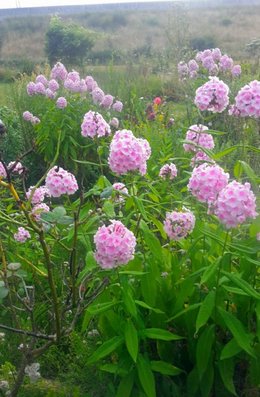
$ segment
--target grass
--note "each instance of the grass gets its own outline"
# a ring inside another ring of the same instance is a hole
[[[0,83],[0,107],[2,106],[6,106],[10,104],[10,92],[11,84],[13,83]]]

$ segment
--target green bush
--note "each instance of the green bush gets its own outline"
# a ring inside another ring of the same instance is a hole
[[[72,64],[82,63],[84,59],[88,56],[88,52],[90,51],[94,44],[94,33],[87,30],[82,27],[75,24],[70,23],[66,24],[58,17],[53,17],[50,22],[48,30],[46,34],[46,43],[45,50],[50,63],[51,64],[59,60]]]
[[[209,36],[204,36],[206,37],[195,37],[191,39],[190,44],[192,49],[195,50],[201,51],[210,48],[214,48],[216,45],[215,39],[213,37]]]

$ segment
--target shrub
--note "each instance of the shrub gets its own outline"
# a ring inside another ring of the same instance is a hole
[[[195,50],[201,51],[206,49],[209,48],[214,48],[216,45],[215,39],[214,38],[210,36],[205,36],[207,37],[195,37],[191,39],[190,44],[192,49]]]
[[[82,64],[83,60],[87,57],[89,52],[93,46],[95,37],[94,33],[87,30],[82,27],[75,24],[70,23],[66,23],[58,17],[53,17],[50,22],[48,30],[46,34],[46,45],[45,50],[49,60],[50,64],[52,64],[58,60],[65,61],[70,64],[75,64],[79,63]]]

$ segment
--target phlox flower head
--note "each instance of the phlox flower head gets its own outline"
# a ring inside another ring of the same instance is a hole
[[[6,178],[7,176],[6,171],[1,161],[0,164],[0,178]]]
[[[65,109],[63,108],[67,107],[67,101],[65,97],[59,97],[56,102],[56,107],[60,109]]]
[[[110,120],[109,124],[111,124],[109,125],[117,129],[119,126],[119,120],[115,117],[114,117]]]
[[[232,58],[225,54],[226,55],[221,56],[220,60],[219,61],[219,67],[221,71],[227,71],[232,69],[234,63]]]
[[[29,231],[22,227],[19,227],[17,231],[14,235],[14,239],[18,242],[22,243],[27,242],[25,241],[31,237],[31,236],[29,232]]]
[[[52,91],[55,92],[59,89],[59,84],[55,79],[51,79],[48,84],[48,88]]]
[[[122,112],[123,108],[123,104],[122,102],[117,100],[112,106],[112,109],[116,111],[117,112]]]
[[[128,190],[124,184],[123,183],[117,182],[112,185],[113,189],[118,192],[122,192],[123,194],[128,195]],[[124,196],[117,193],[116,196],[115,201],[118,202],[124,202],[125,199]]]
[[[124,226],[120,221],[112,220],[110,226],[103,226],[99,228],[94,237],[94,242],[96,246],[95,258],[98,264],[104,269],[109,269],[117,267],[126,264],[133,259],[135,250],[136,243],[136,239],[133,233]]]
[[[194,214],[190,211],[186,209],[183,211],[173,211],[169,213],[169,211],[166,215],[166,218],[164,222],[164,229],[170,240],[178,241],[184,238],[193,231],[195,224],[195,218]]]
[[[43,75],[41,74],[37,76],[35,80],[35,83],[39,83],[39,82],[43,84],[46,88],[48,84],[48,81],[46,77]]]
[[[87,89],[88,92],[92,92],[98,85],[97,83],[92,76],[86,76],[85,81]]]
[[[96,89],[95,87],[91,93],[93,101],[96,104],[101,104],[105,96],[105,95],[102,89],[98,87],[96,87]]]
[[[188,63],[189,73],[196,72],[199,70],[199,66],[195,59],[191,59]]]
[[[217,165],[212,165],[204,163],[194,168],[188,184],[188,189],[194,197],[196,197],[198,201],[207,203],[210,205],[215,202],[216,199],[221,190],[228,184],[229,174],[224,172],[222,168]]]
[[[259,231],[256,235],[256,240],[259,241],[260,241],[260,233]]]
[[[110,109],[113,103],[113,101],[114,97],[112,95],[108,94],[106,96],[105,94],[100,104],[103,108],[108,109]]]
[[[234,65],[231,70],[231,73],[233,77],[238,77],[241,75],[242,69],[241,71],[241,66],[239,65]]]
[[[30,96],[32,96],[36,94],[36,92],[35,83],[33,82],[29,82],[27,85],[27,94]]]
[[[60,80],[64,81],[66,78],[68,73],[65,67],[61,62],[57,62],[54,66],[51,71],[51,78],[54,79]]]
[[[7,167],[10,172],[17,173],[20,175],[24,172],[24,168],[22,164],[19,162],[17,162],[13,161],[9,163]]]
[[[189,151],[194,152],[198,151],[197,145],[207,149],[213,149],[215,145],[214,140],[212,135],[204,132],[208,130],[208,127],[200,124],[198,125],[192,125],[189,129],[186,134],[186,138],[185,139],[194,143],[194,144],[191,143],[183,145],[185,151]]]
[[[45,198],[45,197],[49,197],[50,195],[48,188],[46,186],[42,186],[34,190],[34,186],[31,186],[26,193],[26,196],[27,200],[31,200],[31,203],[34,204],[38,204],[43,202]]]
[[[28,111],[24,111],[26,112],[23,112],[23,118],[25,121],[29,121],[31,122],[33,118],[33,114]]]
[[[162,166],[159,172],[159,176],[163,179],[170,178],[168,179],[173,180],[177,175],[177,169],[175,164],[171,163],[170,164],[166,164]]]
[[[207,163],[215,164],[214,160],[211,159],[205,152],[201,151],[197,151],[195,155],[191,160],[190,166],[191,165],[192,169],[193,168],[201,164],[206,162]]]
[[[235,99],[235,106],[232,110],[233,114],[238,115],[242,117],[247,117],[260,118],[260,81],[254,80],[247,85],[240,89]]]
[[[223,224],[228,228],[232,228],[236,227],[240,224],[244,223],[248,218],[254,218],[257,216],[256,207],[256,198],[254,194],[251,190],[251,187],[249,183],[242,184],[236,181],[231,181],[219,194],[215,205],[215,209],[214,211],[217,216],[222,224]]]
[[[218,48],[214,48],[216,49],[212,49],[212,56],[214,60],[215,61],[219,61],[222,55],[221,50]]]
[[[118,130],[115,134],[111,142],[110,147],[110,152],[108,161],[110,167],[112,171],[119,175],[127,173],[129,171],[133,171],[138,170],[143,176],[146,172],[146,162],[150,156],[151,152],[150,146],[147,140],[141,139],[136,138],[130,130]]]
[[[35,83],[35,92],[36,94],[45,95],[46,93],[46,88],[43,83],[39,82],[37,83]]]
[[[182,80],[186,78],[189,74],[189,68],[187,64],[183,61],[182,61],[178,63],[177,67],[179,78]]]
[[[41,220],[41,215],[42,213],[46,213],[50,211],[50,209],[48,205],[44,203],[38,203],[40,204],[36,204],[32,209],[31,214],[35,220],[35,221],[40,222]]]
[[[51,169],[50,169],[46,177],[45,183],[47,188],[49,191],[50,196],[55,197],[59,197],[63,194],[73,195],[78,189],[78,185],[75,176],[69,172],[63,169],[62,167],[55,166]]]
[[[81,125],[81,135],[84,137],[91,137],[89,138],[101,137],[106,136],[111,134],[111,129],[109,125],[104,119],[101,114],[98,113],[93,111],[90,111],[85,114],[83,121]]]
[[[214,113],[219,113],[223,112],[226,108],[229,102],[229,98],[228,96],[229,92],[229,88],[224,82],[220,80],[216,77],[211,77],[209,81],[200,87],[196,90],[196,94],[194,102],[198,108],[202,111],[208,110]]]
[[[47,88],[45,92],[45,96],[50,99],[54,99],[56,95],[56,92],[53,91],[49,88]]]

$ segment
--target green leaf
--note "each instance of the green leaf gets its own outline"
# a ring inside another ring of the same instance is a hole
[[[74,222],[74,218],[70,216],[64,216],[60,218],[57,221],[58,224],[68,225],[73,223]]]
[[[106,341],[99,347],[97,349],[87,361],[88,365],[92,364],[105,357],[116,350],[119,346],[123,344],[124,340],[125,339],[121,336],[116,336]]]
[[[151,368],[153,371],[161,373],[163,375],[173,376],[178,375],[183,372],[184,372],[182,369],[178,368],[167,362],[163,361],[151,361]]]
[[[227,359],[232,357],[236,355],[242,350],[240,346],[238,344],[235,338],[232,338],[224,347],[221,352],[220,359],[221,360]]]
[[[143,218],[143,219],[147,221],[148,220],[147,215],[142,202],[140,199],[135,196],[136,197],[133,197],[135,205],[136,205],[141,214]]]
[[[218,311],[222,318],[225,324],[230,331],[234,337],[239,346],[251,356],[255,358],[255,353],[251,346],[251,336],[245,332],[244,326],[242,324],[239,320],[230,313],[219,307]]]
[[[196,321],[196,334],[200,328],[207,323],[208,320],[212,312],[214,306],[215,300],[215,291],[210,291],[202,303]]]
[[[151,251],[154,256],[157,259],[161,262],[163,259],[162,249],[160,241],[157,239],[155,235],[151,232],[146,223],[142,220],[141,219],[140,225],[140,229],[142,230],[144,237],[145,242]]]
[[[131,373],[124,377],[123,378],[120,383],[118,388],[117,391],[116,397],[130,397],[131,395],[132,390],[134,382],[134,374],[132,371]]]
[[[154,376],[152,371],[151,368],[150,362],[145,359],[142,355],[139,355],[137,363],[137,370],[139,379],[145,393],[146,393],[147,397],[156,397],[156,393]]]
[[[109,201],[105,201],[104,205],[103,206],[103,212],[110,218],[114,218],[115,216],[114,205]]]
[[[112,194],[113,190],[113,186],[108,186],[110,187],[107,187],[101,192],[100,197],[103,198],[109,198]]]
[[[199,376],[201,380],[208,366],[209,362],[212,352],[212,347],[215,337],[215,327],[216,326],[212,325],[206,328],[205,328],[201,335],[200,335],[197,343],[196,352],[196,359]]]
[[[101,303],[89,306],[86,310],[89,314],[94,315],[99,314],[111,309],[112,308],[116,305],[122,302],[118,301],[116,302],[109,302]]]
[[[60,206],[57,207],[56,206],[52,212],[55,216],[56,218],[57,219],[61,218],[66,215],[66,211],[64,207]]]
[[[2,286],[0,288],[0,300],[3,299],[8,295],[9,291],[6,287]]]
[[[117,364],[113,364],[110,363],[102,365],[98,368],[101,370],[109,373],[114,374],[121,376],[126,376],[128,373],[128,371],[124,369],[123,369]]]
[[[142,337],[150,338],[151,339],[162,340],[167,341],[184,339],[184,337],[174,334],[166,330],[158,328],[149,328],[142,330],[140,333]]]
[[[237,396],[233,381],[234,369],[234,361],[231,359],[227,360],[223,360],[218,362],[218,366],[221,377],[224,384],[226,388],[229,392],[235,396]]]
[[[214,276],[218,268],[218,266],[219,262],[217,261],[216,263],[208,265],[206,269],[202,275],[200,283],[203,284],[205,284],[210,278]]]
[[[138,340],[138,336],[136,328],[135,329],[134,325],[131,320],[128,320],[125,329],[125,341],[127,349],[134,362],[136,362],[138,353],[138,349],[139,345]]]
[[[239,145],[235,145],[237,146],[233,146],[226,149],[216,154],[214,154],[213,159],[216,160],[217,160],[231,153],[236,150],[241,146]]]
[[[123,301],[125,305],[127,312],[133,316],[134,317],[138,316],[137,315],[137,312],[136,305],[131,292],[130,289],[127,289],[123,288]]]
[[[238,277],[238,276],[228,272],[224,271],[222,271],[222,275],[223,274],[231,280],[235,285],[241,289],[249,296],[255,299],[260,299],[260,294],[256,291],[254,289],[248,282],[243,279]]]
[[[159,309],[155,308],[154,308],[150,306],[144,302],[143,301],[135,300],[135,303],[140,306],[144,308],[152,311],[159,314],[164,314],[164,312]]]
[[[168,320],[166,321],[169,322],[191,311],[198,309],[202,304],[203,303],[197,303],[190,305],[186,308],[175,315]]]

